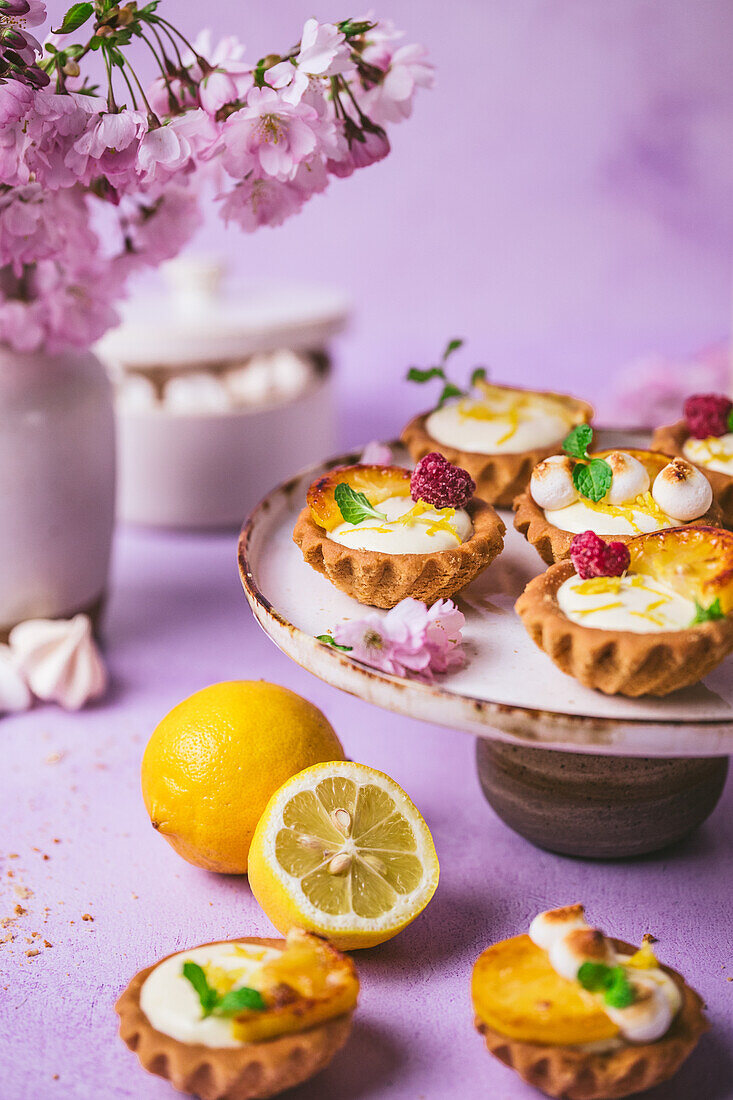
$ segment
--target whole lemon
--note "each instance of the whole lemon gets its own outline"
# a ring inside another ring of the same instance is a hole
[[[327,719],[314,705],[286,688],[262,681],[238,681],[215,684],[199,691],[178,704],[157,726],[145,750],[141,773],[143,797],[153,825],[186,861],[213,872],[239,874],[247,872],[248,853],[255,827],[272,794],[290,777],[317,763],[344,759],[343,747]]]

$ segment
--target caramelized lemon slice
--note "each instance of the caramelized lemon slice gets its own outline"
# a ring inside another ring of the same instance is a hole
[[[546,952],[538,947],[527,935],[520,935],[494,945],[483,952],[474,966],[472,978],[472,998],[474,1010],[479,1020],[501,1034],[520,1041],[562,1045],[574,1045],[610,1039],[618,1036],[618,1028],[599,1006],[597,998],[587,992],[577,983],[561,977],[551,966]]]
[[[401,467],[370,465],[356,465],[336,468],[313,483],[307,492],[307,503],[315,522],[329,532],[344,521],[334,497],[336,486],[340,483],[347,483],[354,491],[363,493],[374,508],[386,500],[394,497],[409,496],[411,471]]]
[[[733,608],[733,533],[717,528],[702,526],[691,526],[656,532],[633,539],[629,544],[632,572],[654,577],[689,599],[694,599],[707,608],[715,599],[719,599],[722,612],[728,614]]]
[[[302,1031],[355,1009],[359,990],[359,982],[353,962],[325,941],[300,929],[294,929],[288,934],[286,948],[279,956],[264,964],[256,974],[252,982],[261,992],[266,1004],[265,1010],[244,1011],[232,1023],[234,1038],[244,1042],[257,1042],[288,1033]]]
[[[268,917],[282,933],[297,925],[325,935],[338,947],[348,949],[372,946],[394,936],[424,909],[437,887],[439,868],[432,838],[423,818],[402,789],[386,775],[360,764],[336,762],[312,766],[285,783],[270,801],[258,825],[250,852],[249,878],[252,891]]]

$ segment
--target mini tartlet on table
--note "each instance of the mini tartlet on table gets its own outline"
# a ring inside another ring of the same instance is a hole
[[[575,537],[571,561],[557,562],[528,584],[514,606],[531,638],[561,670],[591,688],[607,694],[662,696],[698,682],[733,651],[733,534],[723,529],[699,526],[668,529],[636,537],[627,544],[613,542],[606,544],[591,531]]]
[[[733,527],[733,401],[726,396],[715,394],[697,394],[689,397],[685,403],[683,418],[673,424],[657,428],[653,434],[652,448],[669,454],[683,457],[703,471],[710,482],[716,502],[721,508],[723,521],[726,526]]]
[[[668,1080],[679,1069],[708,1027],[701,999],[677,972],[658,963],[647,936],[640,950],[588,926],[582,905],[573,905],[539,914],[531,923],[529,933],[496,943],[481,954],[473,968],[472,995],[476,1026],[491,1053],[536,1089],[562,1100],[607,1100],[629,1096]]]
[[[714,503],[711,486],[705,475],[688,461],[651,451],[632,449],[588,452],[593,433],[590,428],[582,426],[570,433],[564,443],[566,453],[549,456],[534,468],[528,488],[514,500],[515,527],[537,551],[547,565],[567,559],[574,536],[590,529],[602,537],[627,542],[641,534],[690,523],[717,524],[721,521],[720,508]]]
[[[319,936],[294,928],[285,940],[252,937],[211,943],[173,954],[136,974],[117,1002],[121,1037],[147,1071],[167,1079],[177,1090],[208,1100],[264,1100],[305,1081],[324,1068],[347,1041],[360,987],[353,963]]]
[[[413,460],[417,461],[430,452],[439,452],[449,461],[467,470],[476,484],[476,495],[493,505],[509,507],[518,493],[525,488],[535,464],[558,449],[562,440],[574,426],[591,421],[595,411],[590,405],[567,395],[492,384],[479,377],[475,381],[471,392],[448,400],[432,410],[414,417],[404,428],[401,437]]]
[[[429,604],[453,595],[472,581],[502,551],[505,525],[491,506],[473,496],[475,486],[467,473],[446,462],[439,454],[428,455],[413,471],[397,466],[357,465],[336,468],[312,483],[307,494],[307,505],[298,517],[292,536],[307,563],[339,589],[364,604],[390,609],[409,596]]]

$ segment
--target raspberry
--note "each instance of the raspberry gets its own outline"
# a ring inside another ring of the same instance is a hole
[[[617,541],[607,543],[592,531],[588,530],[574,537],[571,544],[570,556],[577,573],[583,580],[604,576],[620,576],[628,569],[630,562],[630,553],[627,545]]]
[[[729,419],[733,403],[728,397],[720,394],[697,394],[689,397],[684,403],[684,414],[690,435],[695,438],[702,439],[712,436],[720,436],[726,434],[729,430]]]
[[[469,502],[475,491],[476,486],[467,471],[450,463],[438,452],[430,452],[418,462],[412,474],[410,486],[411,496],[414,501],[422,500],[436,508],[452,507],[461,509]]]

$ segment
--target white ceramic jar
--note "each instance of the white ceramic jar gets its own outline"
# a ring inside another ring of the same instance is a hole
[[[225,296],[221,291],[221,269],[217,263],[183,257],[168,266],[169,295],[132,305],[121,328],[107,334],[98,349],[115,378],[119,475],[117,517],[132,524],[184,529],[236,527],[269,488],[333,450],[334,416],[329,343],[346,322],[347,310],[343,295],[317,288],[262,284],[238,287]]]
[[[16,624],[30,618],[69,617],[82,610],[95,617],[102,606],[107,584],[114,516],[115,476],[114,420],[111,386],[101,362],[90,352],[73,351],[57,355],[15,353],[0,347],[0,637]]]

